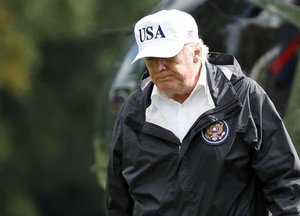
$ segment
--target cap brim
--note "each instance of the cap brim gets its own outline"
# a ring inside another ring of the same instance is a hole
[[[139,51],[135,58],[134,59],[131,63],[132,64],[138,60],[142,58],[149,57],[165,58],[169,58],[177,55],[182,49],[184,45],[177,42],[178,43],[167,44],[169,45],[150,46],[145,48]]]

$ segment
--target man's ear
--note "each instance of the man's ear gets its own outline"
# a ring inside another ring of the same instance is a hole
[[[199,62],[201,59],[202,51],[200,47],[196,47],[198,48],[195,48],[194,52],[194,56],[193,61],[195,63]]]

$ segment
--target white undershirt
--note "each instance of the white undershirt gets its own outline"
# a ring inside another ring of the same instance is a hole
[[[160,92],[155,85],[154,85],[151,97],[151,104],[146,110],[145,117],[146,115],[146,121],[153,123],[169,130],[173,132],[180,140],[182,142],[189,130],[200,115],[209,110],[215,108],[215,105],[212,99],[207,82],[207,77],[205,64],[203,64],[198,82],[196,86],[188,98],[182,104],[168,97]]]

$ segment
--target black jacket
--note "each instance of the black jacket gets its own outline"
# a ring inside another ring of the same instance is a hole
[[[154,124],[145,121],[145,110],[151,104],[150,97],[154,85],[150,82],[143,88],[137,90],[126,99],[119,113],[115,124],[109,162],[106,194],[107,198],[107,211],[109,216],[247,216],[268,216],[268,209],[274,215],[300,215],[300,166],[299,159],[282,121],[269,98],[260,86],[254,81],[248,78],[243,74],[237,61],[230,55],[211,53],[207,65],[207,76],[209,88],[216,107],[201,115],[189,131],[182,143],[172,132]],[[220,65],[231,70],[233,74],[231,80],[227,79],[221,69]]]

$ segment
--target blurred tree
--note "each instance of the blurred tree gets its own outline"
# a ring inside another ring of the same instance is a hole
[[[135,20],[156,3],[155,1],[144,1],[132,0],[128,1],[64,0],[0,0],[0,164],[0,216],[73,215],[98,215],[104,214],[102,207],[102,192],[97,183],[95,174],[89,171],[94,161],[93,137],[94,133],[94,125],[97,111],[96,106],[100,87],[104,84],[107,75],[111,73],[120,49],[124,44]]]
[[[1,49],[0,56],[0,88],[6,90],[14,95],[18,95],[30,88],[31,71],[30,69],[32,65],[36,58],[36,49],[33,38],[31,38],[27,31],[23,31],[18,24],[16,17],[14,17],[14,13],[4,2],[0,2],[0,34],[1,38],[0,45]]]

